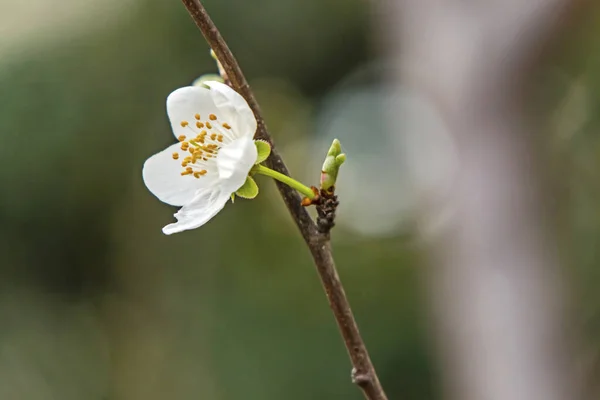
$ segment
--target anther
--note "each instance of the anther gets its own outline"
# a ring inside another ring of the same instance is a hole
[[[223,142],[223,135],[221,134],[220,133],[217,137],[217,139],[219,142]]]
[[[227,123],[226,122],[222,124],[223,127],[227,129],[231,129],[231,126]]]
[[[217,120],[217,119],[216,115],[212,114],[210,114],[209,117],[209,119],[213,121]]]
[[[202,176],[206,174],[207,174],[207,170],[202,170],[197,173],[200,173],[198,174]]]
[[[172,155],[172,157],[175,161],[176,160],[179,158],[179,154],[176,152],[175,151]]]
[[[185,162],[184,160],[181,164],[182,167],[187,167],[189,163],[190,162],[186,160]]]
[[[212,140],[215,140],[217,136],[217,135],[216,133],[212,133],[210,136],[211,141]]]
[[[194,117],[195,117],[196,120],[200,120],[200,114],[196,113]]]
[[[185,127],[189,125],[188,121],[182,121],[181,124],[182,127]]]
[[[186,172],[190,173],[194,172],[193,171],[192,167],[188,167],[190,166],[186,167]]]
[[[212,124],[211,126],[210,122],[207,121],[205,125],[208,129],[212,129]]]
[[[204,124],[201,122],[200,121],[196,122],[196,126],[199,130],[200,129],[204,127]]]
[[[178,135],[178,140],[181,142],[185,141],[186,137],[185,135],[180,135],[179,137]]]
[[[186,171],[182,171],[181,174],[181,176],[183,176],[192,174],[192,171],[184,170]]]

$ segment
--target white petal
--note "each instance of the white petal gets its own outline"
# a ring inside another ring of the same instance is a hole
[[[232,130],[235,137],[241,137],[246,136],[253,137],[257,128],[257,123],[254,114],[243,97],[233,89],[227,85],[216,81],[210,81],[204,83],[211,88],[210,92],[214,103],[219,110],[224,122],[228,122],[232,126]]]
[[[220,149],[216,159],[219,176],[223,190],[232,193],[239,189],[243,185],[250,170],[254,164],[257,158],[257,150],[252,138],[248,137],[243,137],[228,144]]]
[[[218,115],[218,109],[214,102],[209,89],[202,87],[190,87],[178,88],[168,96],[166,104],[167,112],[175,138],[181,135],[188,137],[195,135],[189,126],[182,128],[181,124],[184,120],[191,125],[195,124],[195,114],[200,114],[201,120],[207,120],[210,114]]]
[[[218,185],[212,187],[200,189],[196,194],[192,201],[184,206],[174,215],[178,221],[168,225],[163,228],[163,233],[168,235],[200,227],[206,223],[220,211],[221,211],[230,198],[230,194],[224,193],[220,191]]]
[[[181,165],[183,156],[178,160],[174,160],[171,155],[175,152],[186,154],[180,150],[180,144],[177,143],[149,158],[144,164],[143,169],[143,179],[145,184],[152,193],[163,202],[177,206],[181,206],[191,201],[194,197],[197,190],[209,186],[218,179],[218,172],[215,164],[205,166],[209,173],[199,178],[195,178],[189,175],[181,176],[183,169]]]

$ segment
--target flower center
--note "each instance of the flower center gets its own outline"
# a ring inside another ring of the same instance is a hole
[[[177,138],[181,143],[180,147],[181,151],[172,153],[172,158],[181,163],[182,169],[181,176],[191,176],[198,178],[205,175],[215,168],[210,168],[214,163],[220,149],[224,144],[230,143],[233,139],[231,127],[227,122],[220,122],[215,114],[210,114],[207,121],[201,121],[201,114],[195,113],[193,123],[186,120],[180,122],[181,127],[189,129],[190,135],[181,135]]]

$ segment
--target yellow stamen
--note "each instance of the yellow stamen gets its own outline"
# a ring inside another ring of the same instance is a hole
[[[196,126],[199,130],[200,129],[204,127],[204,124],[201,122],[200,121],[196,122]]]
[[[213,121],[217,120],[217,119],[216,115],[212,114],[210,114],[209,117],[209,119]]]
[[[212,133],[210,136],[211,141],[212,140],[215,140],[217,136],[217,135],[216,133]]]
[[[189,125],[188,121],[181,121],[181,126],[184,127],[188,126]]]
[[[231,126],[227,123],[223,123],[222,126],[227,129],[231,129]]]
[[[208,129],[212,129],[212,124],[211,126],[210,122],[207,121],[205,125]]]
[[[223,142],[223,135],[221,134],[220,133],[217,137],[217,139],[219,142]]]
[[[185,135],[180,135],[179,137],[178,135],[178,140],[181,142],[185,141],[186,137]]]
[[[177,160],[179,158],[179,154],[175,152],[172,154],[172,158],[175,160]]]
[[[195,117],[196,120],[200,120],[200,114],[196,113],[194,117]]]

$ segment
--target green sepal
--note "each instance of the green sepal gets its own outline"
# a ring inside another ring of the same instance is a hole
[[[192,86],[208,88],[208,86],[204,84],[206,83],[204,82],[213,81],[217,81],[223,83],[224,81],[223,79],[220,75],[216,74],[205,74],[196,79],[192,84]]]
[[[237,190],[235,194],[240,197],[247,199],[251,199],[255,198],[258,194],[259,190],[258,186],[252,177],[248,176],[244,184]]]
[[[271,147],[269,143],[263,140],[255,140],[255,145],[257,149],[257,159],[255,163],[255,164],[259,164],[265,161],[269,156],[271,152]]]

